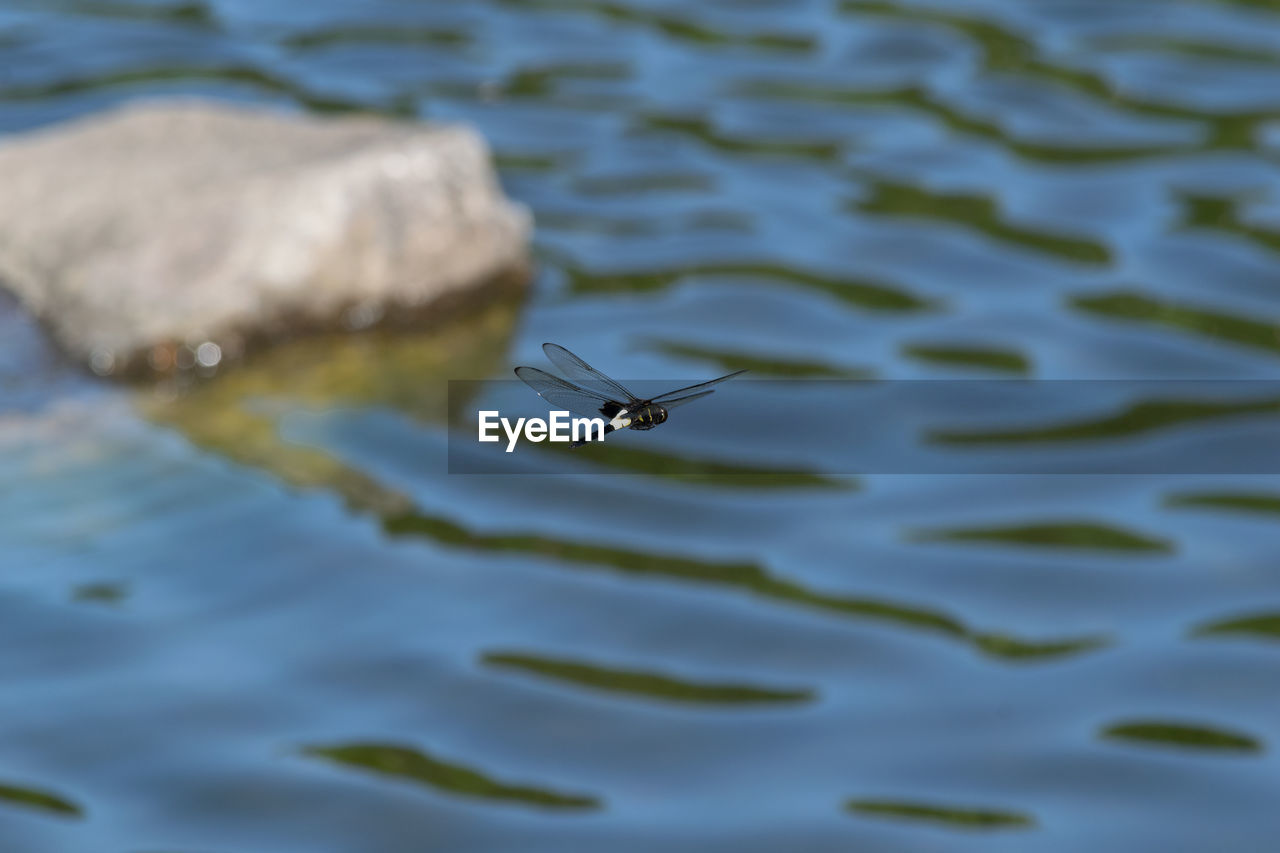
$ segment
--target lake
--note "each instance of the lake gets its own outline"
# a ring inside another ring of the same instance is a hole
[[[191,388],[104,384],[61,358],[8,298],[0,306],[0,850],[139,853],[288,853],[300,851],[1262,850],[1274,842],[1280,767],[1280,471],[1266,447],[1280,420],[1280,6],[1275,0],[935,0],[707,0],[495,0],[473,3],[13,0],[0,3],[0,133],[29,130],[143,96],[192,94],[299,110],[471,122],[489,139],[505,190],[534,213],[537,274],[531,285],[433,330],[300,339]],[[542,342],[559,342],[618,378],[687,384],[742,368],[751,370],[663,425],[496,476],[458,467],[449,405],[462,379],[543,410],[510,369],[544,363]],[[977,393],[995,382],[1057,389],[1033,405]]]

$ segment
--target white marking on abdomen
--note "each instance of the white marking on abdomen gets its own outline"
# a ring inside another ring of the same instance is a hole
[[[629,426],[632,421],[630,417],[627,417],[625,412],[617,415],[610,421],[609,425],[615,430],[626,428]]]

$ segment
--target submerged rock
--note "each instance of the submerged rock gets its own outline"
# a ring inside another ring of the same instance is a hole
[[[147,102],[4,140],[0,150],[0,282],[44,323],[65,350],[101,375],[209,369],[238,357],[254,342],[309,330],[415,322],[444,313],[449,303],[488,284],[526,280],[529,215],[502,195],[484,141],[467,127],[400,122],[372,117],[318,118],[191,100]]]

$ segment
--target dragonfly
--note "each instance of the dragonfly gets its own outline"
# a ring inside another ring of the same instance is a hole
[[[649,430],[667,421],[669,410],[715,393],[711,387],[746,372],[742,370],[646,399],[642,399],[565,348],[553,343],[544,343],[542,348],[546,357],[570,379],[565,379],[536,368],[523,366],[515,368],[516,375],[549,403],[580,415],[591,417],[604,416],[608,421],[604,429],[605,434],[622,429]],[[571,445],[575,447],[587,443],[580,439]]]

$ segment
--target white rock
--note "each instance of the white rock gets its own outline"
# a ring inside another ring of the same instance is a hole
[[[78,121],[6,138],[0,147],[0,282],[46,325],[63,348],[99,373],[125,373],[234,359],[252,341],[314,328],[355,328],[431,311],[437,300],[499,280],[526,277],[529,213],[502,195],[484,141],[467,127],[403,122],[371,117],[317,118],[190,100],[148,101]]]

